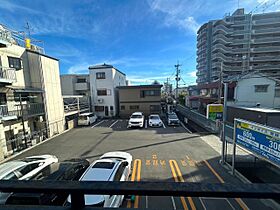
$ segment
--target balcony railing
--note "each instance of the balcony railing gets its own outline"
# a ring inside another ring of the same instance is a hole
[[[0,83],[6,83],[11,84],[16,81],[16,76],[15,69],[13,68],[9,68],[0,66]]]
[[[250,61],[267,61],[265,62],[274,61],[279,61],[280,59],[280,55],[278,56],[267,56],[253,57],[250,58]]]
[[[22,104],[22,109],[21,106],[18,104],[16,105],[12,108],[11,108],[6,105],[0,105],[0,118],[16,116],[17,117],[22,117],[26,118],[39,115],[43,115],[45,113],[44,108],[44,104],[42,103],[29,103],[27,104]]]
[[[279,33],[280,32],[280,28],[270,28],[268,29],[256,29],[252,30],[252,34],[260,34],[275,33]]]
[[[275,17],[273,18],[269,18],[261,20],[255,20],[252,22],[254,26],[255,25],[262,25],[273,24],[280,23],[280,17]]]
[[[269,47],[263,47],[255,48],[251,48],[251,52],[276,52],[274,51],[280,52],[280,46],[271,46]]]

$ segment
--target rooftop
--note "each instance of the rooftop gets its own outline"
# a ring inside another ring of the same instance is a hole
[[[161,85],[134,85],[132,86],[120,86],[116,88],[121,89],[134,89],[149,88],[160,88],[163,86]]]
[[[97,70],[104,69],[113,68],[119,72],[120,73],[124,75],[127,75],[116,68],[112,65],[110,65],[105,63],[100,65],[89,66],[89,70]]]

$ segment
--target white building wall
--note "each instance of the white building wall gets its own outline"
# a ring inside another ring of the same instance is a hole
[[[90,69],[90,87],[92,99],[92,110],[96,111],[95,110],[94,107],[97,106],[106,106],[108,107],[109,115],[107,116],[115,116],[117,112],[117,95],[115,89],[118,86],[125,86],[126,84],[126,76],[120,73],[120,72],[113,68],[103,68],[99,69]],[[112,95],[102,96],[97,96],[97,90],[100,89],[106,89],[110,91]],[[105,79],[96,79],[96,73],[99,72],[105,72]],[[97,116],[103,117],[105,116],[105,112],[95,112]],[[110,106],[112,106],[114,111],[110,111]],[[102,101],[101,103],[99,100],[100,98]]]
[[[243,79],[239,81],[238,81],[237,85],[235,89],[235,97],[234,95],[235,100],[234,104],[244,106],[254,106],[258,103],[260,103],[260,106],[263,107],[275,108],[276,103],[279,102],[278,98],[275,98],[275,86],[276,82],[273,80],[263,77],[255,76],[259,78],[253,78]],[[268,87],[268,91],[266,92],[255,92],[255,85],[269,85]]]

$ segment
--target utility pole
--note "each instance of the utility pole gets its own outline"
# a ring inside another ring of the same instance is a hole
[[[176,69],[176,78],[175,76],[176,84],[176,93],[175,98],[177,102],[178,99],[178,84],[180,80],[179,73],[180,75],[180,69],[178,68],[182,65],[180,64],[179,64],[178,60],[176,65],[174,65]]]
[[[219,78],[219,92],[218,99],[218,103],[221,104],[221,103],[222,99],[221,101],[222,95],[222,84],[223,86],[222,80],[223,66],[223,61],[221,61],[220,73]]]

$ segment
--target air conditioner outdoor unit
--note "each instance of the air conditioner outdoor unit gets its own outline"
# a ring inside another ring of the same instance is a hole
[[[98,103],[103,103],[104,100],[102,99],[98,99]]]

